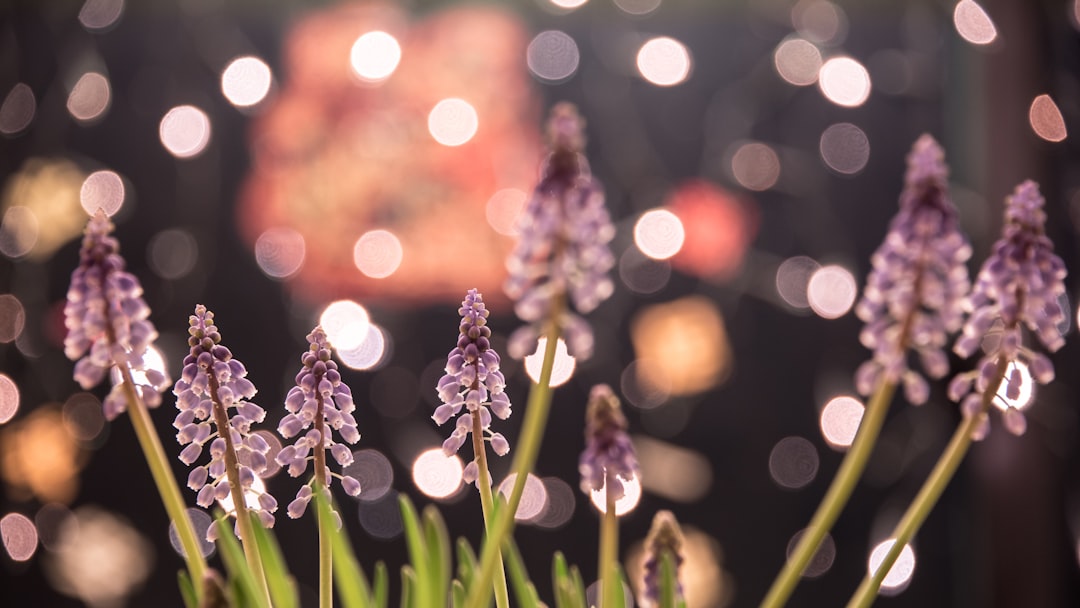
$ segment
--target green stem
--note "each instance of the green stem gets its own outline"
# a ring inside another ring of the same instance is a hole
[[[318,545],[319,549],[319,608],[333,608],[332,540],[329,535],[330,526],[336,526],[336,521],[323,521],[324,516],[333,518],[332,513],[334,508],[332,502],[328,500],[329,509],[317,511],[317,520],[319,535]],[[326,459],[326,442],[324,433],[330,432],[324,426],[323,410],[324,406],[322,394],[317,392],[317,409],[314,420],[314,427],[320,437],[320,445],[313,451],[315,474],[315,486],[314,491],[321,495],[328,487]]]
[[[128,412],[138,440],[167,513],[174,524],[185,554],[184,557],[197,594],[201,598],[204,579],[207,567],[199,542],[189,517],[178,485],[146,407],[135,391],[130,369],[126,363],[117,365],[122,377],[122,385],[128,405]]]
[[[973,432],[977,429],[999,389],[1008,367],[1008,359],[1000,356],[995,374],[983,394],[980,410],[977,414],[965,417],[956,430],[951,440],[926,481],[889,538],[896,540],[872,575],[865,577],[848,604],[848,608],[870,606],[876,598],[881,585],[901,552],[918,531],[958,469],[973,440]]]
[[[477,486],[479,490],[486,532],[489,536],[492,523],[492,513],[494,508],[489,469],[487,463],[486,450],[480,416],[475,414],[472,417],[473,426],[472,433],[474,453],[478,468]],[[509,608],[509,599],[501,546],[496,558],[493,587],[497,608]]]
[[[614,606],[614,598],[621,596],[617,585],[621,585],[617,564],[618,558],[618,526],[614,494],[609,492],[614,476],[610,473],[606,473],[605,488],[605,509],[601,521],[600,548],[598,575],[601,582],[601,590],[600,605],[604,608],[623,608]]]
[[[796,586],[803,572],[819,548],[822,541],[846,504],[866,465],[882,426],[896,387],[896,383],[883,377],[867,405],[856,436],[827,492],[795,549],[771,587],[761,606],[765,608],[777,608],[785,604]]]
[[[465,606],[469,608],[483,608],[487,605],[497,559],[503,542],[512,531],[515,520],[514,515],[520,502],[529,473],[533,470],[546,426],[552,395],[550,383],[559,333],[558,325],[553,321],[547,332],[547,342],[538,383],[533,386],[526,405],[525,417],[512,468],[516,476],[507,508],[499,509],[483,547],[479,571],[467,598]],[[558,318],[560,302],[554,302],[551,319]]]

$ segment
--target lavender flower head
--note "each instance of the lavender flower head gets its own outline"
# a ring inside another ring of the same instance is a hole
[[[1035,181],[1022,182],[1007,200],[1002,237],[994,245],[990,256],[983,264],[970,297],[971,314],[953,350],[962,357],[969,357],[981,346],[984,354],[975,371],[955,376],[948,389],[951,400],[961,401],[965,415],[977,415],[982,409],[983,394],[1000,368],[1009,372],[1004,379],[1006,399],[1015,399],[1020,395],[1024,378],[1016,363],[1026,365],[1036,383],[1047,384],[1054,379],[1054,367],[1048,357],[1023,346],[1022,328],[1026,326],[1051,353],[1065,344],[1058,327],[1065,321],[1065,313],[1058,301],[1065,292],[1063,280],[1066,274],[1065,264],[1053,251],[1053,244],[1044,232],[1046,215],[1043,210],[1044,200]],[[1005,427],[1019,436],[1027,429],[1023,412],[1013,407],[1004,410]],[[988,431],[985,421],[975,435],[980,438]]]
[[[272,527],[277,504],[273,496],[254,487],[256,477],[266,469],[269,445],[261,436],[251,431],[251,425],[265,420],[265,410],[249,401],[258,391],[247,377],[247,369],[221,342],[221,335],[213,321],[215,315],[200,304],[189,318],[189,339],[190,353],[184,358],[182,374],[174,387],[179,412],[173,424],[178,429],[177,440],[184,447],[178,459],[190,466],[200,458],[205,444],[209,441],[210,461],[193,469],[187,480],[188,487],[197,492],[197,504],[205,508],[231,494],[235,499],[234,484],[239,484],[239,495],[257,495],[258,507],[246,506],[255,511],[264,527]],[[217,536],[216,525],[212,525],[206,534],[209,541]]]
[[[660,586],[662,562],[665,553],[670,554],[675,568],[676,602],[683,600],[683,587],[677,573],[684,560],[683,553],[684,537],[677,521],[672,512],[665,510],[656,512],[645,543],[646,557],[643,566],[644,575],[642,596],[640,603],[643,608],[653,608],[661,605],[661,590]]]
[[[592,177],[584,154],[584,122],[572,104],[560,103],[553,108],[547,127],[551,153],[544,165],[541,179],[525,207],[520,225],[520,239],[506,263],[510,275],[505,285],[506,294],[516,301],[515,312],[528,326],[519,329],[509,338],[508,353],[515,358],[520,358],[536,349],[544,321],[557,323],[571,355],[587,359],[593,350],[593,335],[589,325],[565,305],[559,305],[557,318],[550,319],[553,301],[568,296],[578,313],[588,314],[612,294],[614,286],[607,274],[615,261],[608,244],[616,234],[605,205],[601,185]]]
[[[461,319],[457,344],[448,355],[444,376],[439,379],[437,390],[442,405],[437,407],[431,418],[441,426],[460,412],[463,406],[467,411],[458,417],[454,431],[443,443],[442,450],[448,457],[456,453],[475,429],[477,417],[481,429],[497,455],[502,456],[509,452],[510,447],[503,434],[490,431],[491,413],[503,421],[511,415],[511,404],[505,390],[505,379],[500,369],[500,357],[490,346],[491,331],[487,324],[488,311],[483,302],[481,294],[475,289],[470,289],[459,310]],[[463,476],[467,483],[475,483],[480,472],[475,454],[474,459],[465,468]]]
[[[869,395],[881,379],[902,383],[906,399],[916,406],[929,398],[929,387],[925,379],[908,365],[907,352],[910,348],[917,354],[927,375],[939,379],[948,373],[948,360],[944,349],[949,334],[959,329],[963,321],[963,302],[970,285],[966,263],[971,254],[971,247],[959,229],[957,213],[947,194],[947,170],[942,149],[930,135],[925,134],[917,140],[908,156],[905,186],[899,200],[900,210],[891,222],[887,236],[871,258],[872,266],[863,295],[856,308],[856,315],[867,324],[859,336],[862,343],[873,351],[872,359],[860,366],[855,375],[856,388],[862,395]]]
[[[143,290],[137,278],[125,270],[125,260],[120,256],[118,241],[111,235],[114,225],[100,208],[90,219],[86,227],[80,251],[80,263],[73,272],[64,311],[67,334],[64,343],[66,356],[76,362],[73,377],[86,391],[98,385],[112,365],[127,366],[134,375],[134,387],[137,394],[148,407],[158,407],[162,401],[160,393],[172,382],[164,373],[147,367],[144,358],[148,348],[158,335],[149,318],[150,310],[142,297]],[[121,382],[117,382],[103,402],[104,416],[112,421],[127,408]]]
[[[581,488],[584,493],[604,490],[606,483],[611,485],[606,490],[614,501],[624,496],[624,483],[636,477],[639,468],[633,445],[627,433],[628,423],[622,412],[620,402],[609,386],[601,384],[593,387],[587,404],[585,436],[586,446],[579,460],[579,471],[581,475]]]
[[[326,465],[325,453],[327,449],[341,468],[352,464],[354,457],[349,447],[334,440],[333,430],[346,442],[354,445],[360,438],[356,421],[352,413],[355,409],[350,388],[342,381],[337,364],[331,358],[331,346],[323,329],[317,326],[307,337],[310,349],[301,356],[302,367],[296,376],[296,386],[292,387],[286,397],[285,404],[288,414],[279,422],[278,433],[287,439],[298,436],[293,445],[285,446],[275,458],[276,462],[288,470],[289,476],[298,477],[307,470],[307,462],[311,460],[324,467],[321,478],[318,470],[313,478],[326,485],[322,489],[328,499],[331,480],[337,476],[347,494],[357,496],[361,489],[359,481],[350,476],[332,473]],[[302,486],[286,510],[290,518],[300,518],[312,498],[313,486],[309,483]]]

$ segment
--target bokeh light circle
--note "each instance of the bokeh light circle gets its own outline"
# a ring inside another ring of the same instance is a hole
[[[478,115],[473,106],[466,101],[458,98],[449,98],[439,101],[431,111],[428,117],[428,128],[431,135],[438,143],[450,147],[460,146],[468,142],[477,132],[479,125]]]
[[[861,171],[868,163],[870,152],[870,143],[864,131],[854,124],[844,122],[831,125],[822,133],[819,144],[819,149],[822,159],[828,167],[841,174],[852,175]]]
[[[833,57],[825,62],[822,66],[818,76],[818,84],[825,97],[835,104],[846,107],[856,107],[862,105],[870,95],[871,89],[871,83],[869,73],[861,63],[850,57]]]
[[[290,277],[299,271],[303,265],[306,253],[306,244],[303,236],[298,232],[290,228],[272,228],[265,231],[257,238],[254,249],[256,262],[262,271],[269,276],[276,279],[282,279]]]
[[[441,448],[434,448],[422,452],[415,460],[412,467],[412,475],[414,483],[419,490],[431,498],[447,498],[457,493],[462,488],[464,467],[460,458],[456,454],[448,457],[443,453]]]
[[[576,365],[576,359],[569,354],[564,340],[559,338],[556,347],[556,351],[549,384],[550,387],[558,387],[567,382],[573,375]],[[541,337],[538,342],[537,349],[533,354],[525,357],[524,364],[527,373],[534,383],[539,382],[545,349],[547,344],[547,337]]]
[[[566,81],[574,75],[578,68],[580,60],[580,52],[576,43],[570,35],[558,30],[550,30],[541,32],[534,37],[527,47],[526,56],[527,65],[531,73],[543,82],[558,83]]]
[[[671,258],[681,250],[685,240],[685,231],[682,223],[678,216],[666,209],[654,209],[646,212],[639,218],[634,227],[634,241],[638,248],[648,257],[659,260],[665,260]]]
[[[363,81],[374,83],[380,82],[390,77],[397,68],[401,60],[402,52],[401,47],[396,38],[384,31],[371,31],[360,36],[354,43],[350,52],[350,64],[355,75]]]
[[[159,135],[161,143],[175,157],[185,159],[197,156],[204,150],[210,141],[211,131],[211,125],[208,116],[200,109],[191,105],[181,105],[170,109],[161,120],[159,128]]]
[[[256,105],[266,97],[270,90],[273,80],[271,69],[264,61],[257,57],[251,56],[245,56],[234,59],[224,70],[221,77],[221,87],[223,95],[236,107],[248,107]]]
[[[84,180],[80,190],[80,204],[87,214],[93,216],[99,208],[104,211],[106,215],[113,216],[120,210],[125,200],[126,193],[123,179],[116,172],[105,170],[90,173]]]
[[[357,268],[366,276],[379,279],[389,277],[399,268],[403,258],[403,249],[400,240],[391,232],[379,229],[367,232],[358,239],[353,248],[353,261]]]
[[[857,294],[857,287],[854,277],[851,272],[841,266],[829,265],[820,268],[811,275],[807,288],[807,296],[811,309],[820,316],[827,319],[836,319],[847,313],[853,305]]]
[[[370,320],[367,310],[359,304],[350,300],[339,300],[328,305],[320,316],[320,324],[326,333],[330,343],[340,351],[352,349],[363,343],[368,334],[370,326]]]
[[[639,71],[643,78],[653,84],[666,87],[680,84],[688,77],[692,63],[691,57],[686,47],[679,41],[669,37],[657,37],[649,40],[641,47],[637,55],[636,63]]]

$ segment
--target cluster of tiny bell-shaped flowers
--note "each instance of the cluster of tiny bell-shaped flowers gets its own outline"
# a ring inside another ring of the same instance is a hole
[[[607,274],[616,261],[608,245],[616,232],[605,206],[602,186],[592,177],[584,154],[584,122],[572,104],[560,103],[553,108],[547,127],[551,152],[543,168],[542,177],[526,205],[519,224],[520,238],[506,263],[509,274],[504,290],[515,303],[515,313],[528,324],[514,332],[508,341],[508,354],[517,359],[534,351],[547,322],[556,323],[571,355],[582,358],[591,356],[594,340],[591,328],[583,318],[568,309],[571,302],[579,314],[588,314],[613,293],[614,284]],[[562,300],[553,319],[552,308],[556,299]]]
[[[683,600],[684,596],[683,586],[678,571],[684,561],[683,549],[685,542],[681,529],[673,513],[667,510],[661,510],[656,513],[645,541],[646,556],[643,565],[643,586],[639,604],[643,608],[654,608],[660,606],[662,601],[660,584],[664,554],[671,554],[675,572],[675,595],[676,603]]]
[[[943,150],[931,136],[925,134],[917,140],[908,156],[904,188],[899,201],[900,209],[892,221],[884,241],[872,256],[872,266],[863,295],[855,309],[856,315],[866,323],[859,340],[873,352],[872,359],[861,365],[855,373],[856,390],[868,396],[882,380],[902,383],[905,398],[915,406],[924,403],[929,398],[929,385],[922,375],[908,366],[908,350],[916,352],[926,374],[933,378],[942,378],[950,371],[945,348],[950,334],[958,330],[963,323],[964,299],[970,287],[966,262],[971,256],[971,247],[959,228],[958,214],[948,195],[948,173]]]
[[[269,493],[257,491],[253,486],[255,480],[266,468],[270,446],[264,438],[251,430],[252,425],[263,421],[266,413],[261,407],[249,401],[257,392],[253,383],[247,379],[247,369],[221,342],[221,335],[214,323],[214,313],[199,304],[189,319],[189,354],[184,358],[182,373],[173,390],[179,412],[174,421],[178,442],[185,447],[178,458],[187,465],[192,465],[200,458],[205,444],[209,442],[210,461],[191,470],[187,480],[188,487],[197,492],[197,505],[206,508],[230,495],[232,488],[228,468],[235,459],[241,492],[244,496],[257,495],[257,507],[245,506],[255,511],[264,527],[272,527],[278,502]],[[216,523],[207,531],[207,538],[213,541],[217,534]]]
[[[1044,201],[1035,182],[1029,180],[1021,183],[1007,200],[1002,236],[994,245],[990,256],[982,266],[969,300],[971,313],[953,349],[960,357],[968,358],[981,348],[984,354],[974,371],[957,375],[949,385],[948,396],[959,403],[966,416],[981,415],[985,393],[1001,369],[1005,371],[1004,384],[1006,401],[1017,399],[1023,388],[1024,376],[1017,364],[1025,365],[1036,382],[1045,385],[1054,379],[1055,371],[1049,358],[1023,345],[1022,329],[1026,326],[1051,353],[1065,344],[1059,328],[1067,319],[1060,303],[1065,291],[1063,280],[1066,274],[1064,262],[1053,252],[1053,244],[1044,231],[1045,222]],[[1026,431],[1026,419],[1019,409],[1009,406],[1004,408],[1003,418],[1005,426],[1012,434],[1021,435]],[[982,438],[988,432],[988,422],[984,418],[975,432],[975,438]],[[990,398],[999,399],[1000,392]]]
[[[355,407],[350,388],[342,380],[337,364],[331,357],[331,346],[324,330],[317,326],[307,337],[309,348],[301,357],[302,366],[295,378],[296,384],[287,394],[285,402],[287,412],[278,425],[278,432],[285,439],[297,437],[294,443],[285,447],[277,454],[275,461],[287,470],[290,476],[297,477],[306,472],[308,461],[317,461],[313,454],[315,450],[329,451],[334,460],[343,468],[353,463],[354,455],[349,447],[336,441],[333,436],[334,430],[347,444],[354,444],[361,438],[354,415]],[[349,496],[356,496],[362,491],[359,481],[348,475],[333,473],[327,466],[321,475],[326,485],[320,489],[329,500],[329,486],[335,477],[340,479],[343,488]],[[303,515],[313,495],[312,483],[319,477],[316,473],[311,482],[302,486],[287,508],[288,517],[296,519]]]
[[[149,319],[150,310],[142,297],[143,290],[137,278],[125,270],[125,262],[119,253],[119,242],[112,236],[113,224],[100,208],[90,219],[85,229],[78,266],[73,272],[64,310],[67,333],[64,341],[65,355],[76,363],[73,376],[83,389],[88,390],[99,384],[114,365],[127,366],[132,374],[136,394],[147,407],[157,407],[161,402],[161,393],[172,382],[163,371],[146,367],[145,357],[148,348],[159,335]],[[103,402],[103,412],[107,420],[113,420],[126,409],[127,404],[121,381],[117,381]]]
[[[624,483],[637,477],[639,467],[634,447],[627,432],[628,424],[622,411],[620,402],[608,385],[601,384],[592,388],[587,405],[585,431],[585,448],[579,459],[579,470],[581,477],[581,490],[586,494],[596,491],[604,490],[609,498],[617,501],[625,495]]]
[[[444,374],[437,383],[437,393],[442,404],[436,408],[431,418],[439,425],[446,423],[465,408],[466,412],[458,416],[454,430],[442,445],[443,452],[448,457],[458,452],[474,428],[474,416],[479,416],[480,426],[496,455],[503,456],[509,452],[510,445],[502,434],[489,430],[493,415],[505,421],[511,414],[511,403],[505,391],[505,379],[500,369],[500,356],[490,345],[491,331],[487,324],[488,313],[480,293],[475,289],[470,289],[458,310],[461,317],[457,345],[449,352]],[[464,468],[463,477],[466,483],[475,483],[480,473],[475,454],[474,459]]]

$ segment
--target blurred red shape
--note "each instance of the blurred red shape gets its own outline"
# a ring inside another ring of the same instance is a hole
[[[685,233],[685,240],[682,248],[671,260],[672,265],[681,271],[699,276],[723,281],[733,278],[741,267],[747,249],[757,234],[759,219],[757,209],[751,200],[741,198],[721,188],[703,180],[692,180],[679,185],[670,195],[664,205],[682,221]]]

